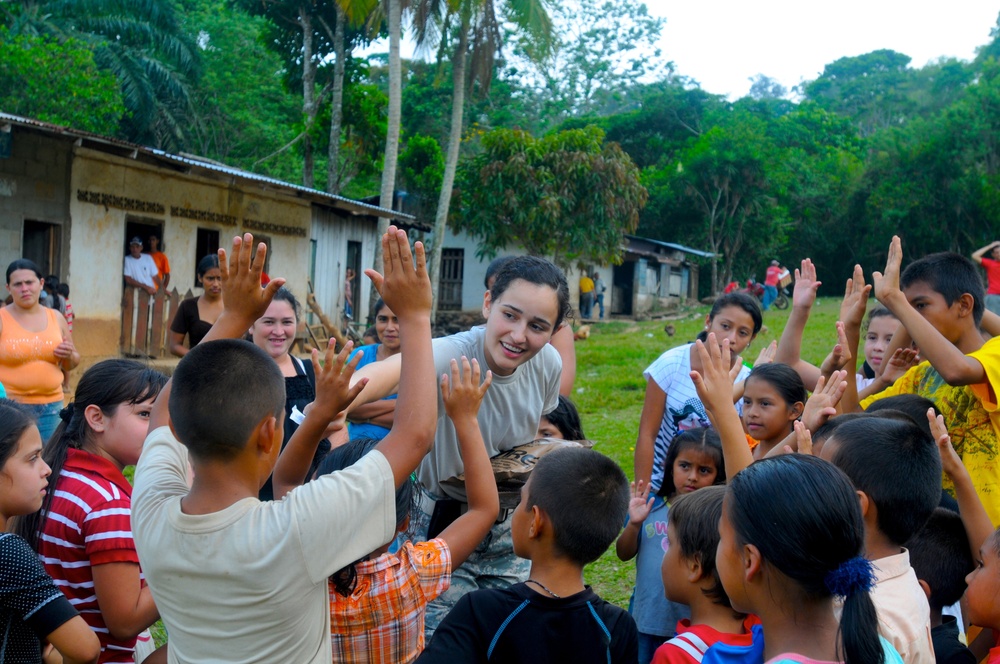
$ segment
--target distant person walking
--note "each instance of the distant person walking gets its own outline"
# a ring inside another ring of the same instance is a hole
[[[770,265],[767,270],[764,285],[764,293],[762,303],[762,310],[766,311],[769,307],[778,297],[778,285],[780,281],[781,275],[785,270],[780,264],[778,260],[772,260]]]
[[[599,310],[599,319],[604,320],[605,316],[604,297],[606,286],[598,272],[594,272],[593,276],[594,286],[594,291],[596,296],[596,300]]]
[[[993,242],[977,250],[972,254],[971,258],[985,269],[987,277],[987,286],[985,300],[985,305],[988,310],[996,314],[1000,314],[1000,241]],[[990,259],[983,256],[988,250],[990,254]]]
[[[582,319],[590,319],[592,316],[592,312],[594,300],[594,292],[595,284],[585,271],[581,276],[579,284],[580,298],[579,310]]]

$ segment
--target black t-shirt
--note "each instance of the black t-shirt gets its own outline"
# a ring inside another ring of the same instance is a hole
[[[189,348],[195,347],[207,334],[213,325],[199,318],[198,306],[198,297],[192,297],[181,302],[170,326],[171,331],[180,334],[187,334],[189,341]]]
[[[0,629],[4,633],[0,640],[0,662],[21,663],[41,662],[41,641],[56,629],[78,614],[44,569],[37,555],[23,539],[16,535],[6,533],[0,535]]]
[[[932,640],[936,661],[940,664],[976,664],[976,658],[972,653],[959,639],[959,633],[956,616],[944,615],[942,619],[942,624],[932,629]]]
[[[506,664],[549,664],[553,662],[635,664],[638,658],[638,633],[634,620],[626,611],[603,600],[590,588],[567,598],[544,597],[522,582],[506,589],[478,590],[463,596],[438,627],[427,647],[417,660],[421,664],[502,662]]]

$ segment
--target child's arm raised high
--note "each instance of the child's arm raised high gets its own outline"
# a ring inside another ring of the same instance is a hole
[[[444,374],[441,379],[441,391],[446,412],[454,424],[465,470],[465,482],[469,510],[443,530],[438,537],[446,542],[450,550],[453,570],[460,566],[482,541],[499,515],[499,496],[491,463],[487,453],[477,418],[477,414],[483,397],[492,381],[492,373],[488,370],[485,380],[480,384],[481,371],[478,362],[474,359],[471,366],[467,358],[462,356],[461,370],[456,359],[451,359],[451,378]]]
[[[732,477],[754,461],[747,442],[740,418],[731,400],[733,379],[730,372],[730,352],[728,339],[720,346],[714,333],[710,333],[705,343],[696,340],[696,349],[702,362],[702,372],[691,371],[691,379],[714,427],[719,433],[722,444],[727,477]]]

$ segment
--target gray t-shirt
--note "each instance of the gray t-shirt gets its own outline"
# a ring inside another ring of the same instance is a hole
[[[479,408],[478,419],[488,455],[492,457],[511,448],[534,440],[541,416],[556,409],[562,365],[559,353],[547,343],[538,353],[509,376],[495,376]],[[455,429],[447,415],[439,390],[438,397],[438,419],[434,447],[418,468],[417,475],[422,485],[433,495],[467,501],[464,490],[449,486],[440,486],[439,482],[461,474],[464,470]],[[485,327],[481,326],[465,332],[433,340],[436,375],[450,374],[450,360],[464,357],[477,359],[484,373],[488,367],[484,349]]]

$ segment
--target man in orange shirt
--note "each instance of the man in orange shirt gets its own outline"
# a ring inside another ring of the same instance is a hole
[[[155,235],[151,235],[149,239],[150,247],[150,255],[153,259],[157,267],[159,276],[159,284],[166,291],[170,280],[170,271],[169,262],[167,256],[159,249],[160,245],[159,237]]]

